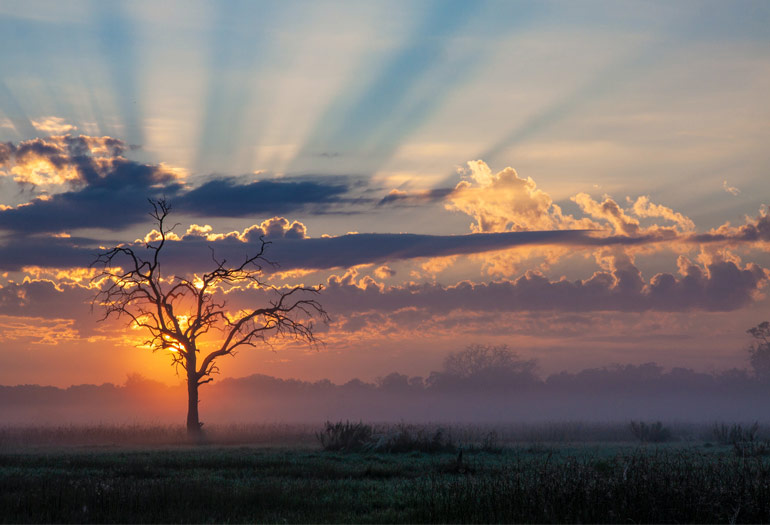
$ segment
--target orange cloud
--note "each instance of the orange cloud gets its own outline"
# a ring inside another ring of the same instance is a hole
[[[74,326],[75,321],[71,319],[14,316],[0,314],[0,342],[25,341],[31,344],[54,345],[67,341],[77,340],[81,337]]]
[[[454,191],[447,196],[446,209],[463,212],[471,216],[476,221],[469,226],[473,232],[493,232],[539,230],[574,228],[591,228],[596,226],[588,220],[577,221],[572,217],[563,215],[560,207],[556,205],[548,194],[539,188],[531,177],[521,178],[513,168],[508,167],[497,173],[493,173],[487,164],[480,160],[467,162],[470,180],[464,180],[457,184]]]

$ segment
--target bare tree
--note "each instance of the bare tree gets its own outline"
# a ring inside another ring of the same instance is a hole
[[[213,381],[212,375],[218,372],[217,359],[224,356],[232,356],[240,349],[269,343],[270,337],[281,336],[316,343],[312,321],[315,316],[327,322],[328,316],[321,304],[313,297],[322,289],[301,286],[285,289],[272,288],[263,281],[263,265],[276,266],[264,257],[265,248],[271,243],[261,238],[255,255],[246,257],[238,265],[228,265],[226,260],[217,260],[212,250],[213,270],[201,275],[180,276],[162,271],[161,258],[173,226],[169,228],[166,223],[171,208],[164,199],[150,201],[153,210],[150,214],[157,226],[157,231],[144,242],[144,247],[122,244],[99,254],[92,265],[103,269],[95,279],[107,279],[92,303],[104,309],[103,321],[111,317],[126,318],[132,328],[144,330],[149,338],[143,343],[154,351],[168,350],[174,365],[185,372],[188,395],[187,430],[189,435],[199,435],[201,428],[198,409],[200,386]],[[271,289],[276,296],[266,306],[230,312],[220,292],[246,284],[250,288]]]

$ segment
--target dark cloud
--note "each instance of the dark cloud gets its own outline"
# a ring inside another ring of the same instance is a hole
[[[95,258],[99,250],[96,241],[88,239],[51,237],[47,236],[14,236],[4,239],[0,246],[0,271],[17,271],[26,266],[37,266],[45,268],[80,268],[87,267]]]
[[[350,234],[337,237],[305,238],[293,230],[287,230],[283,237],[272,233],[269,239],[271,243],[266,252],[267,258],[278,263],[278,270],[345,268],[356,265],[415,258],[477,253],[527,245],[539,245],[555,243],[570,243],[574,239],[579,239],[582,232],[564,231],[524,232],[510,232],[495,234],[474,234],[454,236],[442,236],[407,234]],[[212,241],[200,236],[187,236],[180,242],[169,243],[166,259],[191,271],[196,260],[208,265],[210,261],[210,248],[214,250],[218,257],[233,261],[241,260],[250,253],[255,253],[259,236],[268,234],[263,228],[251,228],[238,238],[234,235]]]
[[[20,184],[35,188],[51,184],[63,186],[65,191],[35,198],[24,206],[0,210],[0,230],[22,233],[58,232],[87,227],[98,227],[116,230],[139,223],[146,218],[146,199],[166,196],[176,211],[196,216],[225,217],[238,217],[296,212],[322,213],[355,202],[343,196],[354,186],[349,177],[299,178],[245,182],[236,178],[211,180],[195,188],[187,189],[175,174],[161,164],[145,164],[127,159],[122,155],[130,148],[123,142],[114,138],[65,135],[0,144],[0,167],[14,168],[13,177]]]
[[[0,166],[1,166],[8,162],[15,148],[13,144],[9,142],[4,143],[0,143]]]
[[[407,192],[396,189],[392,190],[378,202],[377,206],[394,205],[417,205],[429,202],[440,202],[453,192],[455,188],[436,188],[428,190],[413,192]]]
[[[72,327],[82,335],[90,335],[97,329],[96,322],[99,317],[99,312],[93,313],[90,307],[95,291],[73,283],[65,284],[55,284],[48,280],[27,280],[22,283],[8,283],[0,289],[0,315],[37,319],[70,319],[74,320]]]
[[[422,257],[434,257],[485,252],[527,245],[571,244],[583,237],[583,231],[540,231],[538,232],[510,232],[490,234],[474,234],[450,236],[410,234],[352,234],[336,237],[309,239],[298,241],[283,240],[270,247],[269,254],[283,266],[303,268],[323,268],[346,267],[354,265]]]
[[[26,205],[0,211],[0,229],[19,233],[64,232],[79,228],[94,227],[115,230],[147,221],[147,198],[165,195],[179,191],[179,184],[171,183],[171,176],[160,168],[115,158],[106,165],[84,167],[83,172],[92,179],[84,188],[57,194],[43,198],[36,198]],[[157,182],[166,183],[159,187]]]
[[[693,235],[692,240],[700,243],[723,242],[758,242],[756,241],[770,242],[770,214],[765,206],[760,211],[756,218],[747,218],[745,224],[737,227],[731,227],[728,225],[724,225],[708,233]]]
[[[730,311],[744,307],[752,303],[759,288],[765,285],[770,277],[770,272],[752,263],[742,268],[732,261],[714,261],[702,268],[686,261],[682,266],[683,275],[679,277],[661,272],[645,283],[637,267],[627,261],[618,261],[611,271],[596,272],[589,279],[572,281],[564,280],[553,281],[539,273],[529,272],[517,279],[483,283],[461,282],[450,287],[432,283],[385,287],[367,279],[357,282],[354,274],[331,278],[323,294],[325,306],[329,312],[365,312],[370,310],[388,312],[395,312],[407,308],[424,309],[434,314],[460,310],[479,312],[557,311],[575,312],[594,311],[622,311],[626,312],[703,310],[710,311]]]
[[[278,263],[279,270],[345,268],[356,265],[415,258],[478,253],[527,245],[580,244],[584,232],[575,231],[514,232],[444,236],[409,234],[352,234],[336,237],[306,238],[305,226],[276,216],[243,232],[212,239],[204,231],[191,231],[180,240],[168,242],[164,249],[166,263],[180,271],[199,271],[209,266],[212,248],[218,258],[237,261],[257,252],[260,235],[270,242],[266,252],[267,258]],[[84,267],[91,263],[98,251],[98,245],[106,242],[81,238],[76,239],[41,236],[17,237],[8,238],[0,248],[0,270],[13,271],[25,266],[60,267]],[[144,248],[138,243],[134,247],[140,254]]]
[[[109,137],[72,136],[66,135],[23,141],[16,145],[6,144],[0,153],[0,166],[13,166],[15,179],[21,184],[35,187],[50,184],[64,185],[66,191],[59,193],[37,197],[25,205],[0,210],[0,229],[18,233],[61,232],[84,227],[98,227],[116,230],[146,220],[147,198],[179,193],[181,186],[175,175],[161,166],[130,161],[122,156],[127,147],[122,141]]]
[[[343,202],[342,196],[350,190],[347,184],[303,180],[264,180],[243,184],[230,179],[215,179],[187,192],[173,201],[176,210],[198,216],[216,216],[241,217],[259,214],[275,214],[303,210],[324,208],[331,204]]]

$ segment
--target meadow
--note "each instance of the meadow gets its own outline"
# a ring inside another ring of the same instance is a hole
[[[762,429],[724,425],[666,425],[667,434],[641,436],[627,424],[562,423],[502,426],[418,425],[363,425],[370,434],[364,446],[329,447],[329,432],[322,448],[323,425],[248,425],[211,427],[202,443],[188,444],[181,426],[0,427],[0,520],[7,523],[52,522],[105,523],[204,522],[346,523],[591,522],[708,522],[757,523],[770,521],[770,459]]]

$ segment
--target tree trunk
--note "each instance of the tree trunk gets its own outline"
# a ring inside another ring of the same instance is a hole
[[[195,372],[195,361],[188,360],[187,367],[188,365],[187,384],[188,395],[187,432],[189,437],[198,437],[201,433],[201,424],[199,420],[198,403],[199,405],[198,392],[199,385],[197,375]]]
[[[197,379],[188,378],[188,401],[187,424],[187,431],[190,436],[199,435],[201,431],[201,425],[199,421],[198,404],[198,388]]]

